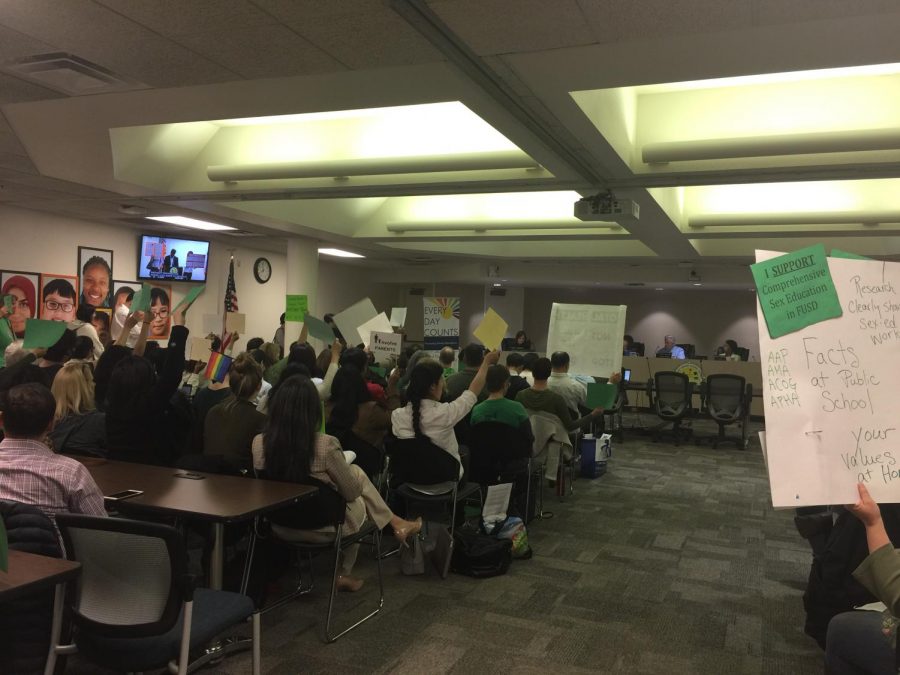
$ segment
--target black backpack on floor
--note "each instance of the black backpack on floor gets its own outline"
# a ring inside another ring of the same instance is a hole
[[[509,568],[512,560],[512,542],[507,539],[499,539],[485,534],[456,530],[454,534],[454,545],[451,563],[451,570],[456,573],[478,578],[486,578],[505,574]]]

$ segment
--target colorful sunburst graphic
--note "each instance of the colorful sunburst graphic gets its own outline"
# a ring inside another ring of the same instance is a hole
[[[434,299],[438,307],[441,308],[441,317],[446,320],[452,318],[460,319],[460,302],[459,298],[438,297]]]

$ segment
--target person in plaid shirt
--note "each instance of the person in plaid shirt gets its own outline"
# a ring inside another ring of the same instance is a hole
[[[49,389],[40,384],[30,383],[16,386],[8,390],[0,403],[0,420],[6,437],[0,444],[0,498],[17,501],[38,507],[52,519],[54,513],[65,512],[101,516],[106,516],[103,497],[85,466],[71,458],[56,454],[43,442],[54,424],[55,400]]]

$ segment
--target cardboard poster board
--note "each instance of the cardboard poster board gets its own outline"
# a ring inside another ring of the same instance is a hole
[[[570,373],[605,378],[621,369],[626,311],[626,305],[613,306],[552,303],[547,345],[548,356],[555,351],[567,351],[570,356]]]

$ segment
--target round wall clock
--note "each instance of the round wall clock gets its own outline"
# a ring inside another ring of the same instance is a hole
[[[254,262],[253,272],[254,276],[258,283],[263,284],[270,280],[272,272],[271,264],[268,259],[261,257]]]

